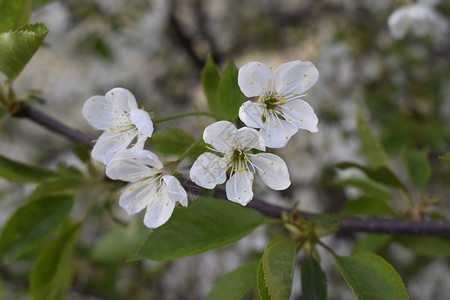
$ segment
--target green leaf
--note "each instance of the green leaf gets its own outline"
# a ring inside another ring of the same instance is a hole
[[[5,299],[4,297],[3,286],[3,282],[1,276],[0,277],[0,300],[4,300]]]
[[[363,215],[372,216],[386,214],[394,214],[391,208],[383,201],[377,198],[372,197],[368,196],[362,196],[353,200],[347,201],[344,207],[340,212],[340,215],[345,216],[354,216]]]
[[[15,30],[27,24],[31,11],[31,0],[2,0],[0,3],[0,33],[2,33],[11,30]]]
[[[201,197],[196,200],[194,204],[186,208],[182,207],[176,207],[172,216],[166,224],[156,229],[151,232],[138,252],[131,257],[131,260],[148,259],[160,261],[173,259],[185,256],[192,255],[227,245],[245,236],[251,232],[257,227],[265,223],[267,219],[259,213],[251,209],[246,208],[228,201],[214,198]]]
[[[339,220],[336,215],[331,214],[329,215],[318,215],[311,217],[307,220],[308,223],[313,224],[314,224],[314,231],[317,237],[319,237],[330,234],[336,232],[339,228],[340,225]]]
[[[296,244],[294,240],[284,237],[280,237],[271,240],[265,250],[263,255],[262,262],[264,272],[265,282],[272,300],[280,300],[289,299],[290,297],[297,253]]]
[[[32,296],[34,300],[56,300],[65,298],[69,284],[70,278],[70,262],[74,246],[81,226],[77,225],[64,230],[62,234],[43,249],[39,255],[32,269],[30,287]]]
[[[35,53],[40,46],[49,30],[43,24],[37,23],[39,24],[27,25],[18,30],[6,32],[0,34],[0,70],[12,80],[18,76],[25,66]]]
[[[113,262],[130,256],[134,254],[148,234],[148,228],[144,227],[141,222],[135,222],[126,227],[116,227],[103,236],[99,242],[95,246],[92,253],[93,259],[100,262]]]
[[[271,300],[270,294],[265,281],[265,276],[262,261],[261,259],[258,266],[257,275],[257,285],[259,293],[259,296],[261,300]]]
[[[342,180],[336,181],[335,184],[343,186],[352,186],[358,188],[366,194],[373,197],[385,200],[391,199],[391,192],[387,187],[367,178],[363,178],[353,177],[355,178],[350,178]]]
[[[32,2],[32,6],[33,10],[39,7],[49,3],[52,2],[56,1],[54,0],[33,0]]]
[[[0,176],[10,181],[20,183],[37,182],[41,182],[50,178],[54,178],[56,176],[56,172],[37,167],[19,162],[14,161],[0,155]]]
[[[327,283],[326,276],[320,266],[312,255],[309,255],[306,260],[302,265],[301,272],[301,283],[303,296],[305,300],[319,300],[323,299],[326,300],[327,296]]]
[[[383,234],[378,234],[368,233],[358,240],[354,246],[353,251],[354,253],[364,251],[374,252],[378,250],[385,245],[390,241],[392,237],[391,235]]]
[[[86,144],[82,143],[79,143],[75,145],[72,148],[75,154],[81,161],[86,163],[87,162],[90,160],[90,150],[88,146]]]
[[[360,252],[348,257],[335,256],[335,260],[338,266],[340,271],[347,283],[359,300],[398,300],[409,299],[405,286],[401,278],[391,265],[378,255],[368,252]]]
[[[427,150],[418,150],[412,149],[404,152],[403,155],[405,161],[408,169],[409,175],[414,184],[420,189],[423,189],[426,185],[431,175],[431,169],[427,157]]]
[[[220,80],[217,95],[220,112],[219,116],[226,120],[233,121],[237,118],[240,106],[242,105],[244,97],[238,85],[238,70],[234,64],[234,63],[230,61],[227,66]]]
[[[378,182],[383,184],[388,185],[399,188],[407,192],[407,188],[404,185],[393,172],[389,169],[383,166],[375,169],[363,166],[355,163],[349,162],[344,162],[336,165],[337,168],[344,169],[350,168],[352,167],[357,168],[364,172],[368,177]]]
[[[439,157],[439,159],[443,160],[446,164],[450,166],[450,152],[444,155]]]
[[[46,197],[27,204],[17,210],[7,222],[0,238],[0,262],[4,264],[12,262],[16,260],[40,243],[59,225],[67,218],[73,205],[73,198],[68,196],[59,196],[55,197]]]
[[[394,240],[415,253],[421,255],[430,257],[445,256],[450,256],[450,239],[448,238],[427,236],[395,236]]]
[[[357,120],[357,124],[359,137],[362,143],[362,147],[365,154],[374,168],[383,167],[390,169],[389,159],[386,153],[378,139],[372,131],[369,124],[362,111],[358,109]]]
[[[156,131],[152,136],[152,142],[153,150],[159,152],[166,154],[170,154],[181,155],[191,144],[195,142],[195,139],[183,130],[175,128],[166,128]],[[205,145],[203,142],[198,144],[195,148],[190,154],[193,157],[197,156],[205,150]]]
[[[251,261],[238,268],[224,276],[210,292],[205,299],[208,300],[232,300],[234,299],[239,300],[249,291],[255,286],[256,282],[257,271],[260,260],[254,260],[256,261]]]
[[[208,56],[207,60],[202,70],[201,77],[201,81],[203,90],[206,96],[210,110],[214,115],[221,115],[220,110],[217,93],[219,85],[220,79],[220,75],[211,55]]]

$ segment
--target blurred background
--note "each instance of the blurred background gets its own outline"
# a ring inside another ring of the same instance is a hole
[[[44,22],[50,31],[41,47],[15,83],[15,90],[40,89],[45,103],[40,109],[69,125],[89,134],[95,135],[80,113],[82,106],[91,95],[103,95],[114,87],[124,87],[133,92],[138,102],[157,116],[208,109],[200,84],[201,70],[209,52],[222,70],[229,59],[239,67],[250,61],[260,61],[276,68],[283,61],[297,60],[312,61],[320,72],[320,79],[305,99],[314,109],[319,119],[319,132],[314,134],[304,131],[296,135],[284,149],[275,151],[287,161],[293,185],[281,193],[256,185],[255,195],[269,202],[290,207],[296,200],[298,209],[313,212],[338,212],[357,192],[330,184],[333,180],[351,175],[352,170],[339,171],[332,166],[343,161],[366,163],[357,134],[355,115],[359,106],[364,106],[372,126],[392,160],[397,174],[409,184],[402,158],[405,149],[427,150],[433,174],[424,197],[442,199],[426,209],[450,219],[449,191],[450,171],[437,157],[450,150],[450,2],[446,0],[419,2],[431,10],[420,27],[408,29],[416,20],[410,18],[397,26],[407,27],[404,37],[393,36],[387,19],[396,9],[412,1],[374,0],[281,1],[223,0],[69,0],[65,1],[36,1],[31,23]],[[75,256],[75,280],[68,299],[203,299],[221,276],[250,259],[259,257],[272,233],[263,228],[231,246],[190,257],[159,263],[149,261],[126,263],[125,258],[140,242],[145,234],[140,218],[129,218],[117,207],[111,208],[115,217],[102,213],[100,206],[96,217],[92,216],[83,230]],[[73,153],[70,142],[26,120],[5,118],[0,137],[0,154],[12,159],[54,168],[61,162],[81,168],[85,167]],[[400,245],[393,243],[379,251],[402,275],[412,299],[447,299],[450,294],[450,265],[447,257],[432,258],[416,254]],[[25,262],[0,270],[7,299],[29,299],[27,278],[23,273],[31,267]],[[0,227],[35,186],[12,184],[0,179]],[[323,254],[321,263],[328,276],[330,299],[355,299],[340,276],[329,255]],[[170,126],[184,129],[198,139],[211,118],[185,118],[160,124],[157,129]],[[324,239],[341,255],[349,254],[358,235],[347,235]],[[301,299],[300,273],[296,270],[292,299]],[[417,192],[417,201],[424,195]]]

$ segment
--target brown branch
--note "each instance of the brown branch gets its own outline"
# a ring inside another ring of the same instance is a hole
[[[412,220],[380,219],[369,219],[350,217],[339,217],[340,225],[340,231],[346,233],[357,232],[399,234],[422,235],[450,236],[450,221],[446,220],[424,220],[420,221]],[[39,124],[52,131],[62,135],[77,143],[84,143],[90,147],[92,147],[91,139],[82,133],[67,126],[57,120],[34,108],[28,105],[22,104],[9,109],[13,114],[13,116],[27,118]],[[258,211],[271,218],[280,218],[283,211],[290,212],[290,209],[277,206],[267,203],[259,199],[255,198],[246,206]],[[182,186],[194,194],[199,195],[203,193],[204,190],[188,179],[182,179]],[[226,193],[220,189],[215,192],[215,197],[226,199]],[[308,218],[314,216],[315,214],[305,212],[301,212],[304,218]]]

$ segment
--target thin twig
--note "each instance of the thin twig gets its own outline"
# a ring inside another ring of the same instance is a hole
[[[373,218],[367,219],[352,217],[339,217],[340,225],[340,232],[347,233],[357,232],[376,233],[394,234],[419,235],[450,236],[450,221],[446,220],[426,220],[418,221],[414,220],[376,219]],[[27,118],[45,127],[50,130],[67,137],[73,141],[79,143],[84,143],[90,147],[92,147],[91,139],[82,133],[67,126],[55,119],[39,111],[28,105],[23,105],[19,108],[14,110],[14,116],[19,117]],[[270,204],[255,198],[247,204],[247,206],[260,212],[269,217],[279,219],[283,211],[290,213],[291,209],[281,207]],[[194,194],[199,195],[203,192],[196,184],[187,179],[181,179],[183,187]],[[227,199],[226,194],[223,190],[217,190],[214,195],[215,197]],[[316,214],[305,212],[301,212],[302,217],[308,219]]]

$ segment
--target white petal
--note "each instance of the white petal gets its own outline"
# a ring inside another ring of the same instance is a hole
[[[317,125],[318,123],[318,119],[313,109],[309,104],[302,100],[292,100],[280,105],[281,110],[282,108],[284,118],[296,126],[301,129],[305,129],[313,133],[318,131]]]
[[[246,102],[242,104],[239,110],[239,117],[242,122],[247,126],[256,128],[260,128],[263,127],[263,123],[262,118],[264,110],[261,104],[252,102],[250,101],[246,101]]]
[[[259,132],[254,129],[246,127],[243,127],[238,130],[236,134],[236,138],[239,142],[241,147],[245,149],[253,149],[251,148],[257,149],[263,151],[265,151],[265,145],[264,140],[260,134]]]
[[[283,159],[276,155],[269,153],[260,153],[256,155],[249,155],[249,159],[252,163],[256,165],[258,173],[265,184],[272,189],[277,190],[283,190],[290,186],[291,183],[289,177],[288,169],[286,164]]]
[[[131,92],[126,89],[122,88],[114,88],[105,94],[106,99],[114,103],[114,108],[122,112],[130,113],[133,109],[134,110],[138,109],[135,97],[134,96]]]
[[[176,203],[171,200],[167,192],[167,187],[163,186],[164,188],[161,189],[159,194],[158,194],[149,201],[146,213],[144,217],[144,223],[147,227],[152,228],[156,228],[166,223],[172,214]]]
[[[397,9],[389,16],[388,21],[389,32],[394,39],[401,39],[406,35],[408,28],[410,25],[410,21],[408,17],[405,13],[405,9],[402,7]]]
[[[208,189],[214,188],[217,184],[221,184],[225,182],[226,178],[226,169],[227,163],[225,159],[218,156],[209,152],[207,152],[200,155],[194,163],[190,170],[190,179],[198,185]]]
[[[105,164],[107,164],[114,157],[116,153],[127,148],[131,143],[136,136],[136,133],[128,135],[126,132],[119,132],[104,132],[98,139],[92,150],[92,157],[97,160]],[[135,147],[132,149],[138,150],[142,150],[142,148],[139,149]]]
[[[122,191],[123,192],[119,200],[119,205],[126,210],[129,215],[135,214],[139,212],[146,207],[149,199],[148,197],[151,192],[151,187],[144,182],[139,182],[127,185]]]
[[[260,130],[260,135],[264,138],[266,147],[273,148],[280,148],[285,146],[289,140],[298,130],[298,128],[288,120],[283,120],[272,114],[267,115],[265,127]]]
[[[88,122],[92,126],[97,129],[103,130],[107,130],[114,127],[118,126],[122,121],[122,124],[130,124],[128,117],[117,116],[114,112],[116,111],[114,108],[113,102],[107,99],[103,96],[93,96],[86,101],[83,107],[82,113],[84,117]]]
[[[131,110],[130,117],[131,121],[137,128],[142,135],[149,137],[151,137],[154,129],[153,124],[149,115],[146,111],[139,109],[135,110]]]
[[[182,186],[178,179],[173,176],[169,175],[164,175],[162,178],[168,188],[167,192],[170,199],[174,202],[180,202],[180,204],[186,207],[188,205],[187,194],[185,190]]]
[[[235,126],[231,123],[227,121],[218,121],[206,127],[203,134],[203,138],[206,143],[212,145],[215,149],[224,153],[228,151],[233,148],[233,141],[237,130]]]
[[[124,181],[133,182],[140,181],[146,178],[162,173],[163,166],[155,154],[147,150],[136,151],[132,150],[122,150],[110,161],[106,167],[106,175],[112,179],[119,179]]]
[[[317,81],[319,77],[319,73],[313,63],[308,61],[304,62],[299,60],[284,63],[278,67],[275,77],[276,79],[276,89],[279,94],[302,94],[314,85]]]
[[[253,183],[253,173],[250,171],[244,171],[240,172],[235,172],[227,182],[226,185],[226,190],[227,198],[232,201],[240,204],[245,206],[253,197],[252,185]]]
[[[273,73],[268,66],[262,63],[258,62],[249,62],[240,68],[238,75],[238,83],[240,87],[242,92],[248,97],[259,96],[263,94],[268,87],[268,83],[272,80]]]

